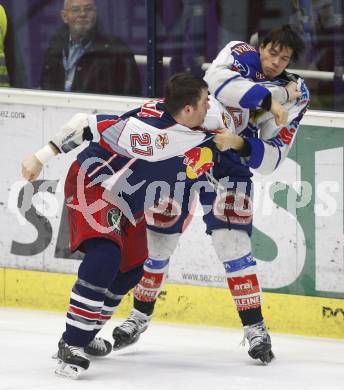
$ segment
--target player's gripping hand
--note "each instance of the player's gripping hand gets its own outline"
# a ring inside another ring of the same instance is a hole
[[[32,156],[27,157],[23,160],[21,164],[23,177],[30,182],[31,182],[37,179],[41,171],[42,171],[43,165],[38,159],[35,155],[30,155]]]
[[[273,115],[277,126],[283,126],[287,124],[288,122],[288,111],[279,103],[274,99],[272,99],[271,102],[271,108],[270,110]]]
[[[214,141],[217,147],[220,151],[225,151],[231,149],[238,151],[239,150],[243,147],[244,143],[244,142],[243,138],[239,136],[228,131],[228,129],[222,129],[214,136]]]
[[[295,100],[301,96],[301,93],[296,82],[292,81],[290,81],[285,87],[288,93],[288,102]]]

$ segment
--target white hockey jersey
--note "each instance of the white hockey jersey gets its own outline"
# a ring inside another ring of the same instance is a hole
[[[287,156],[294,141],[301,120],[309,103],[309,92],[303,80],[297,76],[285,72],[278,79],[271,81],[267,80],[262,71],[259,54],[255,48],[244,42],[234,41],[228,44],[218,55],[206,72],[205,79],[208,83],[210,92],[222,103],[235,128],[235,133],[244,137],[251,146],[251,155],[243,161],[249,168],[253,168],[263,175],[273,172]],[[280,127],[277,126],[271,113],[259,110],[262,101],[269,93],[288,110],[288,125]],[[287,94],[284,86],[291,81],[297,81],[302,96],[295,101],[287,103]]]

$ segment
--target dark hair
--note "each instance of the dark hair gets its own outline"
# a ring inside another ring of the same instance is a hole
[[[174,75],[169,79],[165,88],[165,105],[167,110],[171,115],[175,115],[187,105],[192,105],[190,106],[196,107],[201,97],[203,90],[208,88],[208,84],[201,78],[197,77],[190,73],[185,72],[183,73],[179,73]]]
[[[305,48],[305,44],[302,38],[294,31],[290,25],[283,25],[282,27],[276,28],[267,33],[261,40],[258,44],[265,46],[270,43],[274,46],[275,45],[279,45],[282,49],[288,47],[293,49],[292,60],[297,60],[300,54]]]

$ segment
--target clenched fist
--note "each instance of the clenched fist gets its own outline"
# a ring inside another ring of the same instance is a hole
[[[283,126],[287,124],[288,122],[288,111],[279,103],[274,99],[272,99],[271,104],[271,108],[270,110],[273,115],[277,126]]]
[[[31,182],[37,179],[42,170],[43,166],[43,164],[39,161],[35,155],[30,155],[32,156],[27,157],[23,160],[21,164],[22,168],[22,174],[24,178],[30,182]]]
[[[231,149],[238,151],[239,150],[243,147],[244,143],[244,142],[243,138],[237,135],[230,132],[226,129],[222,129],[214,136],[214,141],[217,147],[220,151],[225,151]]]

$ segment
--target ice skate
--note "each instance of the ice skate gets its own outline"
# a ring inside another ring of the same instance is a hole
[[[82,347],[71,346],[66,343],[62,338],[58,345],[58,362],[55,370],[55,374],[59,376],[63,376],[72,379],[78,379],[81,374],[89,368],[90,361],[85,354]]]
[[[263,321],[256,324],[244,327],[244,337],[243,344],[246,337],[249,343],[249,347],[248,354],[254,359],[259,359],[265,364],[269,363],[274,359],[274,355],[271,349],[271,339]]]
[[[137,342],[140,336],[148,327],[151,317],[144,314],[135,309],[133,309],[129,317],[118,327],[114,328],[113,333],[114,342],[113,349],[118,350],[124,348]]]
[[[93,356],[102,357],[108,355],[112,350],[112,344],[108,341],[102,338],[98,337],[96,337],[84,348],[84,352],[89,355]]]
[[[108,341],[102,338],[98,337],[97,337],[91,341],[84,349],[85,353],[91,356],[95,356],[100,357],[107,356],[112,350],[112,344]],[[51,357],[54,359],[58,359],[58,351]]]

